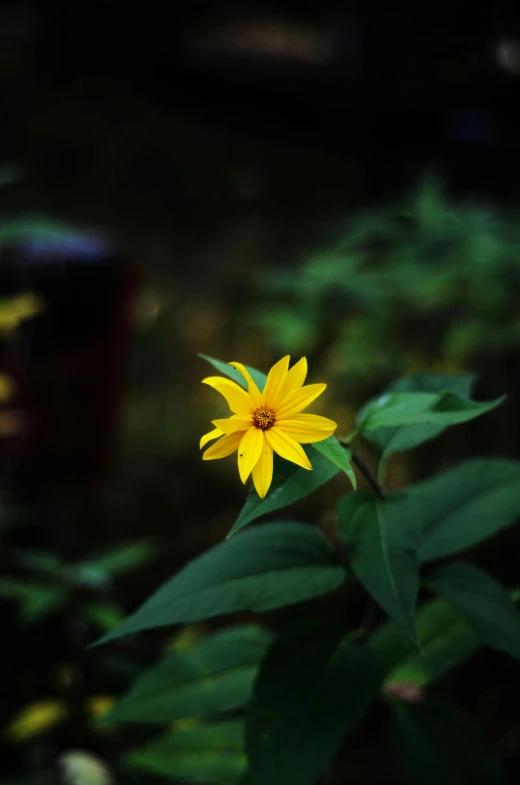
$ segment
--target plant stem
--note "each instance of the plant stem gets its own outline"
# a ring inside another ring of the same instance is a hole
[[[355,453],[351,451],[351,456],[352,462],[361,473],[376,496],[377,498],[382,499],[384,495],[382,490],[375,477],[362,459]]]

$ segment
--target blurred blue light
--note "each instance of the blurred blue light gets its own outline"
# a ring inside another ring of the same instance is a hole
[[[30,261],[49,260],[49,257],[56,257],[79,263],[93,263],[102,261],[110,255],[113,249],[108,241],[100,236],[74,233],[55,238],[51,237],[37,237],[22,241],[21,248],[25,257]]]

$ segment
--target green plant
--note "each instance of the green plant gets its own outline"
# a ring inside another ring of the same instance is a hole
[[[326,449],[312,455],[313,472],[285,463],[276,466],[270,490],[262,500],[253,487],[228,538],[188,564],[99,642],[104,643],[152,628],[193,623],[239,612],[262,613],[324,596],[337,603],[355,584],[366,592],[368,612],[362,623],[345,629],[336,621],[315,620],[311,605],[303,618],[290,619],[277,634],[267,631],[264,617],[257,617],[257,625],[238,625],[212,634],[189,650],[170,653],[140,676],[104,720],[108,723],[136,723],[154,727],[176,722],[125,756],[123,765],[130,771],[218,783],[250,781],[256,785],[311,785],[325,775],[337,752],[377,701],[382,701],[391,731],[390,744],[402,769],[412,783],[494,783],[500,780],[500,769],[477,723],[455,702],[430,698],[427,689],[485,645],[520,660],[520,616],[514,604],[518,598],[475,565],[462,561],[432,562],[461,552],[512,524],[520,513],[520,462],[498,459],[471,459],[396,494],[383,490],[384,468],[393,453],[420,445],[447,428],[492,411],[502,400],[480,403],[471,399],[472,378],[417,375],[400,380],[360,410],[354,432],[346,440],[329,437]],[[353,465],[371,490],[352,490],[340,496],[336,507],[337,525],[335,537],[326,536],[318,527],[290,520],[255,521],[300,500],[327,482],[342,468],[351,478]],[[380,456],[379,482],[352,449],[357,438],[368,438]],[[235,379],[233,368],[206,357],[224,373]],[[266,377],[253,369],[255,379],[261,385]]]
[[[341,379],[347,368],[350,382],[392,377],[414,370],[438,370],[439,363],[450,372],[471,363],[476,354],[520,344],[520,322],[518,316],[520,233],[516,214],[500,207],[450,200],[437,178],[425,178],[410,196],[396,204],[385,204],[377,209],[363,209],[348,219],[327,246],[306,256],[298,266],[280,266],[259,278],[261,293],[256,309],[250,309],[249,322],[265,330],[276,352],[304,350],[329,362],[329,373]]]
[[[56,553],[40,550],[8,549],[9,569],[5,569],[4,574],[0,579],[0,596],[13,599],[17,604],[20,623],[25,626],[41,621],[48,616],[63,609],[75,592],[81,589],[85,594],[76,611],[85,619],[93,622],[102,629],[110,629],[120,621],[121,615],[117,607],[106,599],[107,590],[115,578],[144,564],[155,556],[156,550],[150,541],[138,541],[118,545],[74,563],[64,562]]]

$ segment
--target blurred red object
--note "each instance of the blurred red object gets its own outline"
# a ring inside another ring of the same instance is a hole
[[[73,235],[69,243],[43,242],[21,244],[2,250],[0,289],[4,298],[29,289],[43,299],[43,309],[0,343],[0,368],[13,377],[18,391],[11,405],[22,420],[20,428],[0,441],[1,491],[12,502],[40,502],[57,488],[69,485],[94,492],[101,487],[110,468],[114,448],[130,330],[127,318],[129,300],[133,297],[140,278],[132,266],[107,245],[90,239],[82,246],[80,236]]]

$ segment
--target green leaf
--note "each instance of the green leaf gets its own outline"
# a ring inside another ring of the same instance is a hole
[[[444,189],[438,178],[431,175],[424,177],[416,194],[414,203],[412,207],[412,213],[418,224],[421,231],[428,231],[437,232],[441,226],[445,223],[448,209],[444,195]]]
[[[439,702],[434,702],[406,705],[393,700],[394,718],[392,732],[392,740],[395,753],[410,783],[420,785],[496,785],[501,781],[500,766],[493,756],[483,733],[470,716],[457,705]]]
[[[240,372],[231,366],[217,359],[200,352],[199,357],[210,363],[214,368],[234,381],[246,390],[247,388],[247,384]],[[267,375],[247,365],[246,368],[261,391],[263,390],[267,377]]]
[[[389,620],[373,632],[366,645],[379,657],[386,670],[385,684],[411,683],[417,686],[424,686],[432,683],[443,677],[449,671],[464,661],[480,648],[481,643],[464,617],[442,598],[436,598],[425,603],[417,610],[416,619],[417,637],[421,651],[412,646],[400,627]],[[511,600],[516,603],[520,600],[520,592],[517,590],[510,593]]]
[[[76,565],[80,581],[95,585],[104,583],[117,575],[136,568],[149,561],[156,555],[156,548],[151,541],[143,540],[118,546],[96,556],[88,559]]]
[[[520,660],[520,615],[504,587],[475,566],[464,563],[452,563],[438,570],[429,577],[427,584],[430,589],[443,597],[466,618],[481,642],[493,648],[507,653]]]
[[[127,766],[148,772],[163,775],[169,779],[173,778],[224,785],[232,785],[239,782],[247,769],[247,760],[244,752],[243,725],[242,721],[230,721],[170,732],[152,741],[144,747],[127,755],[124,762]]]
[[[367,711],[380,686],[381,672],[377,661],[366,648],[350,643],[349,636],[320,624],[306,624],[290,627],[272,645],[262,665],[247,712],[246,727],[246,741],[253,785],[313,785],[326,768],[338,749],[344,736],[352,731]]]
[[[462,398],[469,398],[475,379],[475,375],[453,375],[449,376],[443,375],[421,373],[417,373],[402,377],[394,382],[389,387],[389,391],[402,393],[417,392],[436,392],[441,393],[446,392],[450,392],[455,394]]]
[[[504,396],[489,402],[480,403],[464,399],[451,392],[431,393],[424,392],[410,393],[386,393],[374,400],[369,402],[358,416],[357,431],[361,432],[386,427],[421,424],[447,426],[457,424],[471,420],[497,407],[504,400]]]
[[[187,652],[174,652],[143,673],[115,706],[107,719],[147,723],[162,723],[177,719],[204,716],[215,714],[242,706],[249,699],[258,666],[271,640],[270,634],[257,625],[225,629],[206,639],[194,650]]]
[[[520,515],[520,463],[506,460],[482,459],[468,461],[458,465],[448,471],[409,489],[406,495],[420,505],[423,519],[423,537],[419,550],[419,558],[423,561],[451,554],[474,545],[514,522]]]
[[[389,674],[385,682],[386,686],[397,684],[412,684],[418,687],[424,687],[437,681],[463,662],[479,649],[479,642],[471,628],[462,622],[448,627],[426,645],[421,653],[410,654],[404,661]]]
[[[331,547],[323,535],[313,527],[295,523],[274,523],[253,527],[233,538],[220,543],[204,554],[191,562],[162,586],[133,614],[125,619],[120,626],[103,638],[102,642],[150,628],[197,621],[237,611],[250,611],[259,612],[292,604],[335,590],[345,578],[345,569],[337,563]]]
[[[28,239],[45,239],[58,242],[66,242],[77,236],[77,233],[67,225],[50,219],[27,215],[22,217],[12,218],[5,220],[0,220],[0,241],[20,241]]]
[[[366,589],[384,610],[404,629],[411,640],[416,641],[414,614],[419,582],[416,554],[417,538],[420,533],[421,520],[419,513],[406,497],[394,497],[382,500],[378,500],[363,492],[344,495],[340,500],[337,509],[339,533],[347,545],[347,558],[352,569]]]
[[[426,656],[430,642],[434,643],[453,627],[461,625],[468,629],[468,624],[458,612],[454,609],[442,598],[435,598],[421,605],[416,611],[416,624],[417,640],[422,651]],[[367,644],[379,657],[384,664],[387,674],[391,674],[411,659],[421,658],[421,654],[406,636],[402,628],[393,621],[387,621],[376,629],[371,635]]]
[[[253,486],[238,517],[227,536],[230,537],[255,520],[270,513],[293,504],[309,495],[325,484],[337,474],[338,469],[337,465],[323,455],[317,454],[312,457],[313,470],[309,471],[301,468],[289,462],[280,460],[275,462],[275,470],[270,488],[265,498],[261,500]]]
[[[62,560],[58,555],[48,551],[26,550],[18,550],[12,549],[11,555],[16,563],[28,570],[33,570],[45,573],[54,573],[59,569],[62,564]]]
[[[342,471],[346,473],[355,491],[357,487],[357,483],[355,474],[350,463],[351,456],[351,452],[348,447],[343,446],[333,434],[324,441],[312,444],[312,448],[323,455]]]
[[[109,603],[92,603],[87,605],[83,606],[83,612],[90,621],[96,624],[103,630],[109,631],[121,623],[123,617],[120,610],[116,605]]]
[[[0,580],[0,594],[11,597],[19,602],[19,613],[21,622],[24,626],[31,624],[44,618],[62,606],[66,598],[66,593],[60,588],[38,583],[21,581],[7,578]]]
[[[445,429],[444,425],[415,424],[394,427],[380,428],[374,431],[366,431],[365,438],[380,452],[380,460],[379,475],[381,475],[390,457],[394,453],[411,449],[441,434]],[[474,379],[473,375],[459,376],[444,376],[428,374],[414,374],[399,379],[389,387],[389,392],[397,393],[438,392],[452,392],[463,398],[469,398]]]
[[[469,657],[480,647],[479,641],[472,629],[462,616],[442,599],[436,599],[424,605],[419,611],[416,618],[418,637],[421,651],[411,650],[391,669],[385,680],[385,684],[413,684],[420,687],[433,683]]]

